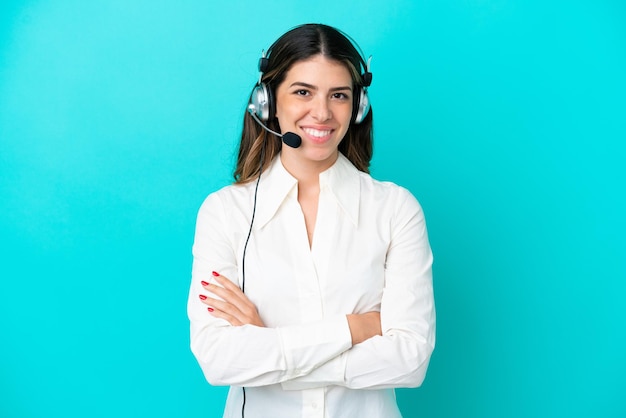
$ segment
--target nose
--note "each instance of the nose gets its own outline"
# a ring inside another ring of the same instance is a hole
[[[321,95],[317,96],[312,104],[311,114],[316,120],[320,121],[324,121],[328,120],[332,118],[332,113],[327,99]]]

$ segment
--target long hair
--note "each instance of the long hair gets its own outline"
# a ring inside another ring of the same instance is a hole
[[[331,26],[319,24],[305,24],[292,29],[281,36],[268,50],[268,65],[260,81],[267,85],[271,97],[274,98],[277,87],[284,81],[286,74],[294,63],[319,55],[342,64],[349,70],[353,83],[353,117],[355,113],[361,89],[365,88],[362,73],[366,68],[366,64],[361,54],[347,36]],[[282,144],[280,138],[265,131],[246,110],[244,115],[242,132],[234,178],[237,184],[247,183],[255,178],[268,167],[275,156],[280,152]],[[368,173],[373,151],[373,112],[371,108],[361,124],[351,123],[345,136],[338,147],[340,152],[347,157],[358,170]],[[275,99],[270,101],[270,117],[266,123],[269,128],[275,131],[281,131],[275,116]],[[263,144],[265,148],[263,166],[260,167]]]

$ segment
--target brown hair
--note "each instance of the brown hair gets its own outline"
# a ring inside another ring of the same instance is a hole
[[[361,71],[367,69],[363,57],[348,37],[335,28],[320,24],[306,24],[292,29],[281,36],[268,50],[268,64],[261,81],[267,85],[271,97],[275,97],[276,88],[283,82],[287,72],[296,62],[308,59],[316,55],[322,55],[327,58],[344,64],[352,76],[354,90],[353,117],[357,110],[356,106],[361,89],[365,87]],[[246,110],[243,121],[243,126],[236,167],[234,173],[235,183],[241,184],[249,182],[259,175],[259,170],[264,171],[280,151],[282,144],[280,138],[265,131]],[[373,113],[371,108],[364,120],[359,124],[352,123],[339,146],[339,151],[349,159],[355,167],[361,171],[368,173],[373,151]],[[270,117],[266,123],[269,128],[275,131],[280,130],[274,111],[275,103],[270,99]],[[263,152],[263,166],[260,167]]]

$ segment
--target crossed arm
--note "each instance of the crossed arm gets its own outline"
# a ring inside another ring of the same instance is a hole
[[[219,299],[203,294],[199,295],[200,300],[207,306],[207,310],[213,317],[224,319],[233,326],[252,325],[260,327],[265,327],[256,307],[240,289],[227,278],[216,272],[212,272],[218,284],[212,284],[205,281],[201,282],[202,287],[210,293],[219,297]],[[382,335],[380,313],[375,311],[362,314],[347,314],[347,319],[353,346],[362,342],[376,335]]]

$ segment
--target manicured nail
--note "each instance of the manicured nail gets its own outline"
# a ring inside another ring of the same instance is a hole
[[[210,312],[213,312],[215,310],[213,308],[209,307],[206,309]]]
[[[210,284],[208,282],[202,281],[201,282],[202,286],[207,286]]]
[[[214,272],[213,270],[212,275],[216,277],[221,275],[215,271]]]
[[[202,300],[206,300],[207,298],[207,296],[201,294],[200,296],[199,294],[199,298]]]

